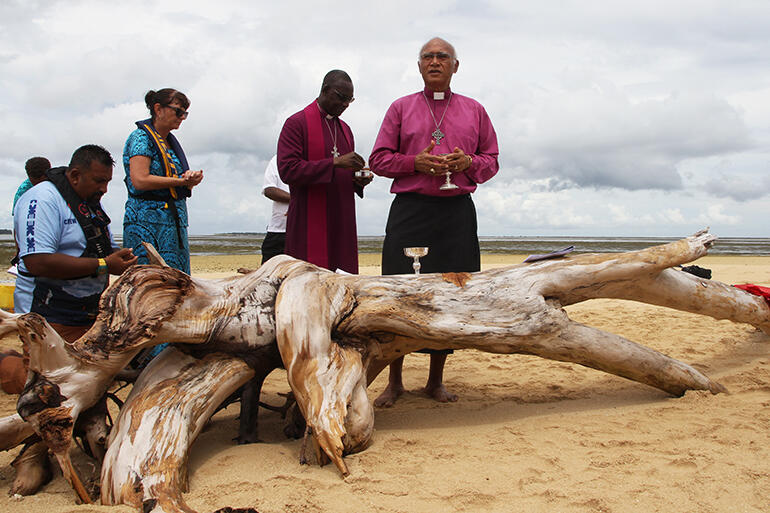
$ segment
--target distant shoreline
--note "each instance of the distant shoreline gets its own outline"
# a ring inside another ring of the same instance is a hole
[[[634,251],[672,242],[679,239],[671,237],[558,237],[538,236],[534,237],[516,236],[495,237],[489,236],[479,236],[479,243],[481,254],[499,253],[512,255],[521,254],[526,255],[548,253],[573,245],[576,253],[610,253]],[[190,236],[191,255],[246,254],[259,252],[263,238],[263,234],[252,234],[241,233],[232,235],[222,235]],[[770,255],[770,238],[742,238],[720,237],[711,249],[709,254]],[[362,254],[377,254],[381,253],[384,236],[358,236],[358,251]]]
[[[574,254],[587,253],[613,253],[635,251],[677,240],[670,237],[559,237],[537,236],[507,236],[503,237],[481,236],[479,240],[481,255],[499,254],[511,256],[549,253],[570,246],[575,246]],[[232,234],[200,235],[190,236],[190,250],[193,257],[240,255],[241,260],[251,255],[257,256],[251,263],[242,266],[255,266],[261,261],[260,249],[264,235],[257,232],[240,232]],[[748,238],[720,237],[709,251],[709,255],[770,256],[770,238]],[[358,241],[358,250],[360,255],[372,255],[378,257],[381,253],[384,236],[359,236]],[[9,263],[16,252],[12,236],[0,234],[0,260]],[[123,241],[118,236],[115,241],[119,244]]]

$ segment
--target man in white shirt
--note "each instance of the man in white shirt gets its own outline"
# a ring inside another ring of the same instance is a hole
[[[277,167],[277,157],[273,155],[266,168],[264,178],[262,193],[273,202],[271,218],[267,228],[267,232],[261,247],[262,259],[262,264],[274,256],[284,253],[286,234],[287,214],[290,197],[289,188],[280,178]]]
[[[287,215],[290,197],[289,186],[282,181],[279,175],[277,167],[277,156],[273,156],[265,169],[262,194],[272,201],[272,213],[261,248],[262,258],[262,264],[277,255],[284,254],[286,235]],[[240,389],[241,401],[241,408],[237,441],[241,444],[254,443],[258,442],[257,431],[259,400],[261,389],[265,376],[257,375]]]

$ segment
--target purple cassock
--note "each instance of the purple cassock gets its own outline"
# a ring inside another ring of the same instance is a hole
[[[390,191],[395,194],[409,192],[433,196],[454,196],[475,192],[477,184],[484,183],[498,172],[498,148],[496,134],[488,115],[482,105],[473,99],[452,92],[448,89],[441,100],[435,100],[433,91],[426,89],[401,98],[392,103],[385,116],[369,160],[370,168],[376,174],[394,179]],[[472,157],[471,167],[464,172],[452,174],[452,181],[459,189],[443,190],[438,189],[445,182],[445,176],[432,176],[416,172],[414,166],[415,156],[429,146],[437,123],[443,136],[430,153],[434,154],[451,153],[456,146]]]
[[[277,149],[277,164],[280,177],[290,188],[290,200],[287,218],[286,241],[286,254],[334,271],[338,268],[351,273],[358,273],[358,257],[354,194],[363,195],[362,189],[354,184],[352,170],[333,167],[333,151],[335,146],[340,156],[355,150],[352,132],[347,124],[335,117],[328,118],[315,101],[287,119],[279,137]]]

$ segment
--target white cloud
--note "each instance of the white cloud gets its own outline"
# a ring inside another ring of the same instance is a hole
[[[455,43],[461,63],[452,88],[480,100],[494,121],[500,144],[501,172],[475,194],[481,234],[682,235],[696,230],[707,220],[720,235],[764,235],[770,140],[770,74],[765,57],[770,51],[770,6],[751,0],[613,3],[567,1],[556,4],[506,1],[425,3],[400,0],[373,5],[341,0],[333,6],[303,1],[256,3],[241,1],[134,2],[127,4],[82,0],[45,2],[3,2],[0,6],[0,127],[0,193],[9,199],[23,178],[23,162],[32,155],[46,155],[56,164],[65,164],[75,147],[96,141],[110,150],[118,162],[106,206],[118,226],[125,197],[121,159],[123,144],[135,121],[147,116],[142,97],[149,88],[176,87],[191,97],[191,116],[177,133],[194,168],[204,168],[206,177],[190,202],[191,233],[263,230],[269,214],[269,203],[260,193],[264,164],[272,156],[283,120],[315,98],[324,72],[335,67],[347,70],[354,79],[357,100],[343,116],[353,128],[359,153],[368,157],[384,112],[394,99],[422,87],[415,60],[420,44],[437,34]],[[376,179],[357,206],[360,234],[382,234],[391,199],[388,180]],[[433,14],[425,19],[404,16],[426,7]]]
[[[709,205],[703,213],[699,217],[699,221],[705,226],[712,226],[716,224],[729,225],[737,225],[741,220],[738,216],[726,214],[724,205],[718,204]]]
[[[678,224],[678,225],[683,224],[687,222],[684,215],[679,208],[670,208],[662,211],[661,216],[663,221],[667,223]]]

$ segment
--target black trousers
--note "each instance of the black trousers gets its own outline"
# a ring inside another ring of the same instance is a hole
[[[261,264],[263,264],[271,258],[280,254],[284,254],[286,234],[281,232],[267,232],[262,244],[261,249],[262,259]]]
[[[382,275],[413,274],[413,258],[405,256],[403,249],[407,247],[428,247],[428,254],[420,259],[422,273],[455,272],[476,272],[480,270],[480,252],[477,233],[477,221],[475,207],[470,194],[448,197],[429,196],[412,193],[398,193],[391,206],[387,223],[382,255]],[[451,354],[453,350],[440,350],[424,349],[417,352],[436,354]]]
[[[404,255],[403,248],[408,247],[429,247],[428,254],[420,259],[422,273],[448,272],[476,272],[480,270],[480,252],[477,234],[477,223],[475,207],[470,194],[448,197],[427,196],[413,193],[403,193],[397,195],[391,206],[387,223],[382,256],[382,275],[414,273],[412,266],[413,259]]]

